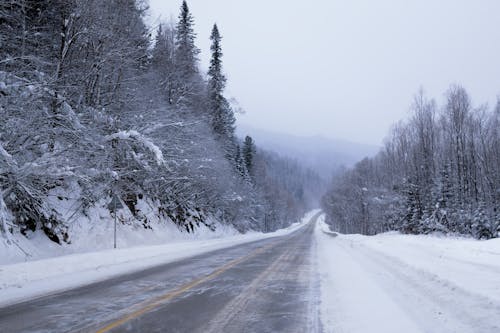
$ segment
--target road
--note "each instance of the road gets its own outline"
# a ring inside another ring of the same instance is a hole
[[[212,332],[321,332],[319,317],[319,282],[315,274],[315,247],[314,228],[318,214],[304,227],[289,235],[262,240],[208,253],[183,260],[50,296],[0,309],[0,332]]]

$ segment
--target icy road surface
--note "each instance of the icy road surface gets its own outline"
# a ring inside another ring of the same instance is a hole
[[[172,263],[127,275],[36,300],[0,309],[0,332],[298,332],[319,332],[318,285],[313,275],[313,241],[316,216],[308,225],[288,235],[266,239],[211,252]]]

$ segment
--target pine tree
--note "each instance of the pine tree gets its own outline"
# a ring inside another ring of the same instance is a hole
[[[174,94],[173,103],[182,108],[192,107],[196,104],[195,100],[201,89],[199,85],[201,81],[198,68],[199,55],[200,51],[195,44],[196,34],[194,31],[194,20],[186,1],[184,0],[181,6],[181,11],[176,29],[175,44],[176,87],[174,89]]]
[[[195,44],[196,34],[194,31],[194,19],[185,0],[184,0],[181,7],[181,12],[179,16],[179,21],[177,25],[176,41],[177,53],[176,51],[177,65],[181,66],[186,75],[192,75],[198,73],[198,69],[197,64],[200,51]]]
[[[252,175],[253,169],[253,161],[256,150],[256,148],[253,140],[250,136],[246,136],[244,142],[242,152],[246,167],[249,173]]]
[[[233,111],[223,94],[227,80],[222,72],[222,59],[221,36],[217,26],[215,23],[210,38],[212,42],[211,48],[212,54],[208,76],[209,76],[208,89],[210,108],[210,113],[213,130],[217,138],[226,145],[231,144],[234,138],[235,124],[235,119]]]
[[[414,181],[410,179],[408,180],[405,179],[403,186],[403,196],[405,197],[406,205],[406,213],[403,220],[402,231],[405,233],[416,234],[420,233],[421,229],[421,225],[423,213],[421,204],[420,195],[420,189],[418,185],[416,185]]]

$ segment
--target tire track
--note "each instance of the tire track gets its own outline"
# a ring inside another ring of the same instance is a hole
[[[211,333],[217,333],[224,332],[226,327],[230,324],[232,320],[245,310],[248,304],[256,295],[258,290],[266,280],[270,279],[272,275],[277,273],[282,267],[286,266],[285,260],[290,257],[291,253],[290,249],[287,249],[284,253],[274,260],[274,262],[265,270],[260,274],[236,297],[230,302],[212,319],[207,328],[204,328],[202,332]]]
[[[318,315],[319,310],[315,301],[319,295],[311,293],[313,282],[312,261],[313,257],[311,240],[313,239],[312,232],[319,214],[312,219],[310,224],[304,232],[288,240],[282,254],[278,255],[268,267],[257,276],[234,298],[223,307],[203,330],[198,331],[211,333],[220,332],[240,332],[252,330],[246,326],[250,321],[261,320],[271,317],[295,317],[306,314],[300,320],[300,327],[287,327],[287,332],[293,332],[302,333],[306,327],[307,332],[319,332]],[[305,286],[306,294],[297,299],[292,298],[287,301],[296,301],[297,308],[278,307],[282,304],[271,304],[280,301],[274,298],[270,293],[294,293],[298,291],[286,290],[290,281],[301,286]],[[265,313],[251,313],[256,306]],[[302,310],[300,302],[307,298],[307,304]],[[308,245],[306,253],[302,246],[305,241]],[[267,326],[267,330],[271,331],[273,326]],[[304,239],[304,235],[309,235],[310,239]],[[301,313],[295,313],[299,307]],[[314,302],[317,306],[310,306]],[[314,314],[314,318],[309,317]]]
[[[438,276],[426,271],[415,269],[398,259],[364,247],[349,245],[339,241],[339,246],[358,262],[386,293],[393,299],[422,327],[425,332],[500,332],[500,304],[486,297],[471,293],[448,281],[442,279]]]

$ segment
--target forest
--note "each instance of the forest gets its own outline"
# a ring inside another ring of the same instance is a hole
[[[200,224],[215,228],[214,221],[233,226],[242,233],[249,230],[273,231],[296,221],[314,204],[314,185],[322,182],[318,175],[294,161],[260,149],[249,135],[243,141],[235,135],[235,107],[225,96],[226,77],[223,70],[222,34],[215,24],[211,34],[211,60],[208,72],[204,74],[199,65],[200,50],[196,45],[195,21],[186,1],[182,2],[177,22],[164,22],[151,29],[145,22],[147,2],[131,0],[13,0],[0,2],[0,232],[4,238],[16,232],[26,235],[39,230],[56,243],[71,242],[71,225],[79,216],[89,216],[89,223],[101,223],[91,218],[96,210],[106,208],[113,197],[118,197],[133,218],[123,222],[149,229],[152,215],[160,223],[174,223],[183,231],[194,232]],[[145,215],[144,206],[154,211]]]
[[[345,170],[333,180],[322,200],[322,206],[327,215],[328,222],[342,233],[359,233],[369,235],[392,230],[413,234],[438,233],[466,235],[481,239],[498,238],[500,230],[500,98],[493,108],[484,105],[474,106],[466,89],[459,85],[452,85],[445,94],[445,103],[440,107],[434,99],[427,97],[423,90],[417,93],[411,106],[411,117],[393,126],[380,152],[372,158],[366,158],[359,162],[351,169]]]

